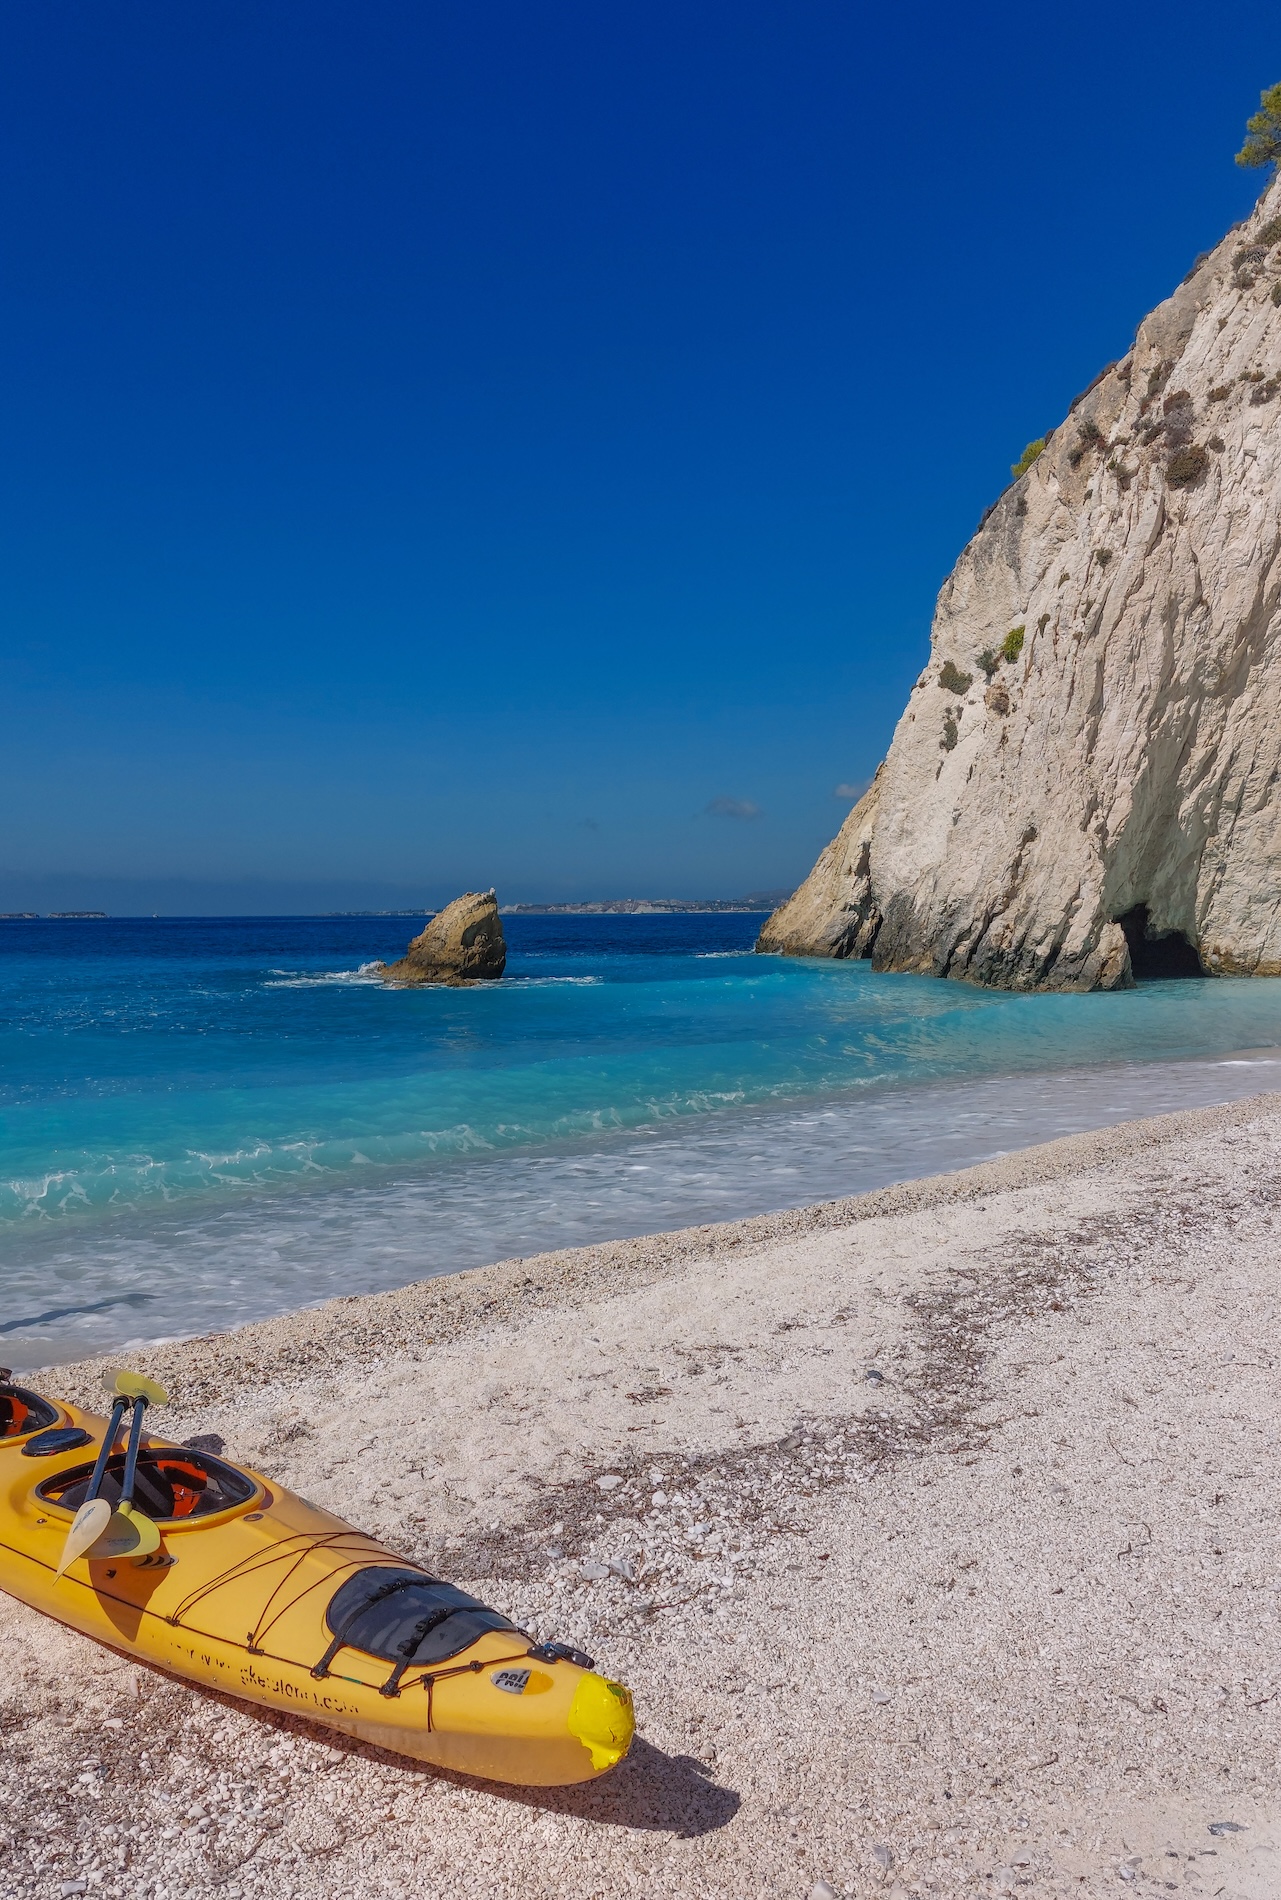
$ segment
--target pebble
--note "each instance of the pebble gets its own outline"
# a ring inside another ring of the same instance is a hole
[[[587,1580],[602,1580],[610,1576],[611,1568],[608,1563],[595,1560],[589,1560],[581,1563],[579,1567],[580,1575]]]
[[[1239,1824],[1232,1821],[1218,1821],[1209,1825],[1208,1831],[1213,1836],[1220,1837],[1238,1832],[1245,1831],[1243,1824]]]
[[[623,1483],[622,1477],[616,1474],[604,1474],[596,1480],[597,1487],[603,1492],[609,1492]]]
[[[61,1882],[59,1890],[62,1900],[67,1900],[71,1896],[82,1895],[88,1892],[88,1882],[85,1878]]]
[[[872,1700],[873,1704],[881,1706],[890,1704],[892,1700],[892,1693],[883,1689],[874,1691],[872,1695]]]
[[[892,1852],[888,1845],[878,1843],[872,1847],[872,1859],[882,1868],[888,1870],[892,1864],[893,1860]]]
[[[824,1880],[818,1880],[812,1885],[809,1900],[838,1900],[835,1890]]]

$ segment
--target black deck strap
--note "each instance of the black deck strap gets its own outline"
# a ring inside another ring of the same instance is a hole
[[[380,1687],[379,1694],[390,1699],[399,1696],[401,1678],[412,1663],[414,1655],[420,1644],[430,1632],[458,1612],[460,1606],[449,1605],[437,1608],[414,1625],[409,1634],[398,1646],[399,1658],[387,1682]],[[348,1618],[345,1629],[352,1619]]]
[[[402,1659],[396,1663],[390,1676],[384,1684],[380,1685],[379,1690],[380,1696],[390,1699],[400,1697],[400,1681],[405,1671],[410,1665],[408,1659]]]
[[[409,1587],[419,1585],[423,1580],[423,1573],[412,1573],[398,1578],[363,1600],[344,1620],[319,1662],[309,1671],[314,1679],[322,1680],[328,1675],[330,1666],[344,1644],[348,1628],[373,1605]]]

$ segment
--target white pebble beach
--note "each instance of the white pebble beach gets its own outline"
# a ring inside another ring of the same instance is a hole
[[[129,1360],[171,1388],[166,1435],[218,1434],[229,1457],[253,1464],[497,1605],[533,1633],[578,1644],[635,1691],[639,1736],[627,1761],[599,1782],[565,1791],[519,1790],[446,1775],[169,1679],[0,1598],[0,1896],[400,1898],[591,1900],[599,1896],[798,1900],[834,1895],[1175,1893],[1274,1898],[1281,1893],[1281,1649],[1275,1356],[1281,1295],[1281,1097],[1266,1096],[1064,1139],[972,1169],[817,1208],[522,1260],[311,1310],[215,1338],[151,1346]],[[100,1408],[97,1362],[40,1373],[42,1390]]]

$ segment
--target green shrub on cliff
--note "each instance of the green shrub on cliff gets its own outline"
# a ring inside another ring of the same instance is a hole
[[[972,675],[962,672],[950,658],[942,666],[939,673],[939,683],[941,687],[963,697],[968,691],[972,683]]]
[[[1000,649],[1001,658],[1007,663],[1012,663],[1018,659],[1023,647],[1026,629],[1024,625],[1018,625],[1007,633]]]
[[[1281,166],[1281,82],[1261,92],[1260,109],[1247,122],[1247,136],[1242,148],[1236,155],[1236,164],[1244,168],[1256,168],[1266,165]]]
[[[1043,451],[1046,445],[1046,438],[1038,438],[1027,443],[1018,461],[1011,466],[1011,475],[1017,481],[1032,465]]]

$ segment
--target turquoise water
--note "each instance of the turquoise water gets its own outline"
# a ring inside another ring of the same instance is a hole
[[[1234,981],[1165,983],[1114,996],[1013,996],[909,977],[874,976],[867,966],[752,957],[757,916],[508,919],[509,971],[502,983],[462,990],[386,991],[364,966],[400,952],[413,926],[396,918],[0,923],[0,1349],[17,1364],[141,1337],[202,1329],[493,1258],[823,1198],[967,1161],[1051,1134],[1273,1085],[1281,1036],[1281,983]]]

